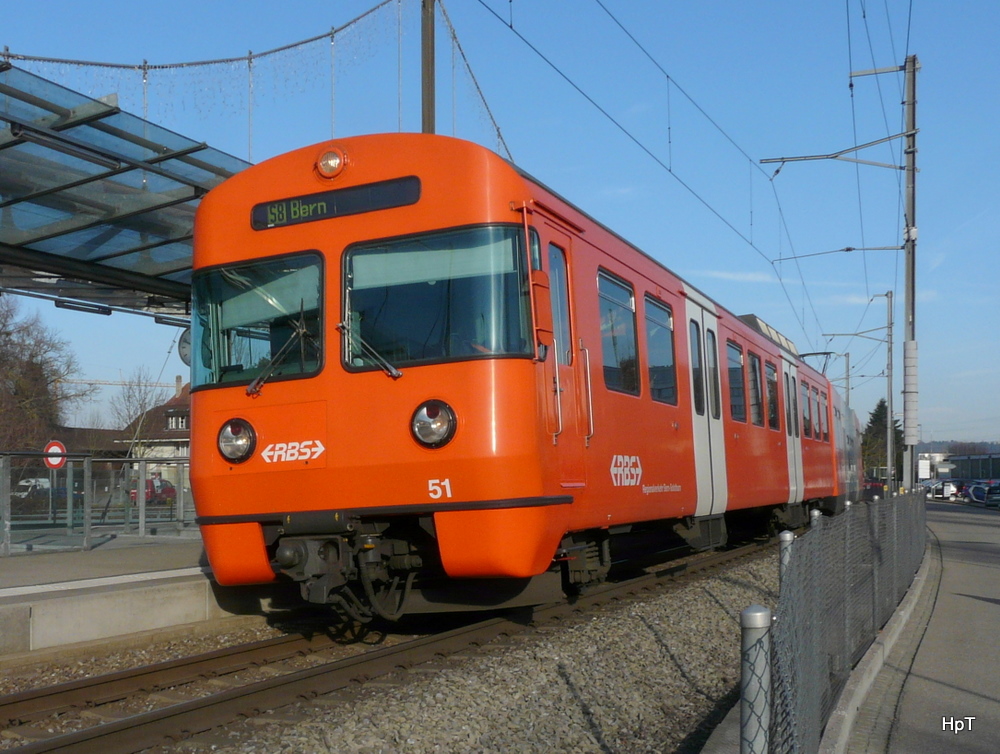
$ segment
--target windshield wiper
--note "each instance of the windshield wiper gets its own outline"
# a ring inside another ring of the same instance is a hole
[[[353,351],[355,341],[360,346],[362,351],[371,359],[389,376],[395,380],[402,376],[402,372],[394,366],[387,360],[372,346],[368,343],[358,334],[352,333],[348,325],[344,322],[340,322],[335,327],[346,336]]]
[[[296,343],[308,337],[308,330],[305,324],[304,316],[300,315],[299,322],[292,322],[293,332],[277,352],[268,361],[261,372],[248,386],[246,390],[246,396],[258,396],[264,383],[271,376],[276,368],[285,358]]]

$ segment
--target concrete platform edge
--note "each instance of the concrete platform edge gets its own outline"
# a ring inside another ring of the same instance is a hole
[[[892,649],[908,622],[919,599],[927,585],[931,559],[932,544],[928,542],[922,562],[905,597],[890,620],[852,672],[829,719],[820,743],[819,754],[843,754],[847,750],[853,728],[860,708]]]
[[[26,599],[16,604],[0,605],[0,657],[176,626],[210,621],[231,615],[263,612],[261,602],[249,594],[245,604],[221,605],[213,588],[213,582],[205,575],[165,579],[158,582],[124,585],[96,590],[73,590]]]

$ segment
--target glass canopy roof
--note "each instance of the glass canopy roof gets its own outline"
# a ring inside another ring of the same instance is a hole
[[[208,190],[250,164],[118,109],[116,96],[93,99],[0,61],[0,289],[55,299],[57,306],[104,312],[119,308],[185,318],[189,310],[193,220],[198,201]]]

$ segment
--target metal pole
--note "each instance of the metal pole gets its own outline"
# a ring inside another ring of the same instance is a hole
[[[891,290],[886,293],[887,303],[887,415],[886,419],[887,435],[886,441],[887,455],[887,464],[886,479],[888,487],[886,497],[890,497],[895,492],[895,465],[894,461],[895,447],[893,408],[893,294]]]
[[[850,399],[850,395],[851,391],[850,386],[850,353],[846,352],[844,355],[845,361],[845,407],[848,414],[849,414],[851,406]]]
[[[435,0],[422,0],[421,72],[422,82],[422,133],[431,134],[435,133],[435,80],[434,76],[435,68]]]
[[[766,754],[769,747],[769,738],[771,694],[770,639],[771,611],[767,607],[753,605],[741,611],[741,717],[740,754]]]
[[[903,380],[904,486],[908,491],[913,488],[916,477],[915,447],[919,441],[917,370],[918,357],[915,324],[915,285],[916,265],[915,261],[917,235],[915,195],[916,161],[916,74],[919,68],[916,55],[910,55],[905,60],[905,105],[906,139],[905,143],[906,209],[904,236],[905,262],[905,310]]]

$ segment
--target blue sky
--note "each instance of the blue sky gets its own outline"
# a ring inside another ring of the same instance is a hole
[[[786,164],[777,176],[763,158],[826,154],[902,132],[902,75],[850,78],[850,72],[901,65],[907,53],[919,55],[917,221],[919,230],[917,285],[921,438],[925,440],[1000,440],[1000,267],[994,221],[998,203],[997,146],[1000,6],[987,0],[953,3],[901,0],[670,3],[650,0],[445,0],[445,7],[512,160],[736,313],[757,313],[806,351],[851,352],[853,405],[863,421],[886,390],[884,344],[867,338],[827,337],[835,332],[884,337],[887,290],[895,292],[895,407],[902,411],[903,252],[819,252],[901,244],[903,173],[831,160]],[[419,1],[394,1],[333,38],[254,62],[252,108],[246,62],[151,72],[146,93],[136,72],[51,63],[16,64],[95,97],[117,91],[123,108],[253,162],[332,135],[420,129],[418,78]],[[219,59],[262,52],[338,29],[376,4],[367,0],[264,2],[252,0],[179,1],[149,9],[128,2],[46,0],[5,16],[0,41],[11,53],[63,59],[157,65]],[[103,319],[22,300],[73,343],[87,378],[116,381],[142,363],[165,383],[187,371],[171,349],[176,330],[122,314]],[[440,21],[438,25],[438,131],[500,148],[485,110]],[[867,160],[898,164],[902,153],[897,140],[859,154]],[[844,362],[835,359],[827,373],[841,378]]]

